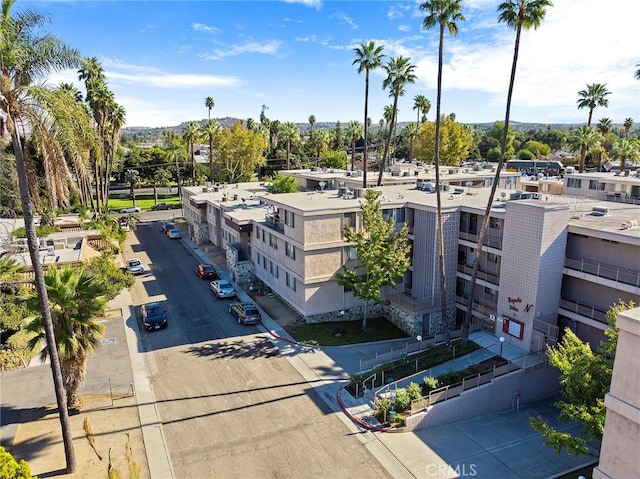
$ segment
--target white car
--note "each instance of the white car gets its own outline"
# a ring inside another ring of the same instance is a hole
[[[141,274],[145,272],[145,269],[142,263],[139,259],[135,258],[132,258],[127,261],[127,265],[126,267],[127,271],[134,275]]]
[[[217,280],[210,282],[210,288],[218,298],[230,298],[236,296],[236,292],[234,287],[229,281],[225,280]]]
[[[136,206],[134,206],[130,207],[124,208],[119,211],[121,213],[140,213],[141,211],[141,209],[140,208]]]

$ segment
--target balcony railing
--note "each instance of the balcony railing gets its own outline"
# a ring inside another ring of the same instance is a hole
[[[501,250],[502,248],[502,237],[494,235],[487,233],[484,239],[483,245],[486,246]],[[459,238],[465,240],[472,242],[477,244],[479,234],[461,231],[459,233]]]
[[[472,308],[475,312],[485,316],[495,315],[497,310],[497,301],[491,304],[489,301],[476,299],[473,302]],[[468,300],[468,296],[458,295],[456,297],[456,301],[457,303],[466,307]]]
[[[280,220],[279,213],[265,213],[265,221],[266,225],[279,232],[284,234],[284,228],[283,224]]]
[[[560,308],[574,313],[592,320],[607,324],[606,311],[599,308],[598,307],[581,302],[561,298],[560,303]]]
[[[566,258],[565,261],[565,267],[576,271],[582,272],[621,283],[630,285],[636,287],[640,287],[640,272],[633,270],[603,263]]]
[[[479,269],[477,274],[477,278],[488,282],[499,286],[499,279],[497,274],[490,273]],[[457,271],[471,276],[473,272],[473,267],[462,263],[463,264],[458,264]]]

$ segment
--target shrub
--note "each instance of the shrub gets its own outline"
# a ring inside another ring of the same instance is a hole
[[[391,409],[391,403],[389,399],[384,398],[380,398],[376,400],[376,408],[374,412],[374,416],[379,420],[382,421],[386,420],[388,413]]]
[[[42,238],[47,236],[52,233],[60,231],[55,227],[47,225],[41,225],[36,227],[36,234],[38,238]],[[22,226],[15,229],[12,233],[14,237],[19,238],[27,238],[26,227]]]
[[[428,395],[431,391],[439,387],[439,382],[437,378],[431,376],[427,376],[423,378],[423,391],[424,395]]]
[[[399,389],[396,391],[395,404],[395,411],[405,411],[409,409],[411,405],[411,399],[406,389]]]
[[[412,381],[406,389],[408,395],[410,400],[412,401],[418,399],[422,397],[422,389],[418,383],[413,382]]]
[[[18,462],[13,457],[4,447],[0,446],[0,477],[7,479],[33,479],[28,463],[26,461],[22,460]]]

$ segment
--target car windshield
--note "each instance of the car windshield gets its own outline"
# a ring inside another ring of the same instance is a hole
[[[146,306],[147,317],[152,318],[162,316],[163,312],[158,304],[154,304],[150,305]]]
[[[129,266],[135,267],[133,266],[138,266],[142,263],[140,261],[136,260],[129,260]]]
[[[245,314],[248,315],[258,315],[259,313],[257,309],[251,308],[245,308]]]
[[[214,270],[213,266],[209,265],[202,265],[201,267],[204,272],[209,273],[213,272]],[[222,283],[219,284],[222,285]]]
[[[222,289],[233,289],[233,286],[229,283],[219,283],[219,288]]]

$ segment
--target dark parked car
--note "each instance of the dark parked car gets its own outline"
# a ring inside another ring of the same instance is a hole
[[[151,210],[153,211],[168,210],[172,208],[172,205],[171,205],[167,203],[158,203],[156,204],[151,206]]]
[[[203,279],[216,279],[217,275],[216,271],[213,265],[209,264],[198,264],[195,269],[196,275]]]
[[[153,302],[142,305],[141,310],[141,318],[144,328],[149,331],[158,330],[167,327],[168,323],[166,312],[163,310],[158,302]]]
[[[160,229],[163,233],[167,233],[168,230],[176,228],[174,224],[172,222],[168,221],[162,221],[160,224]]]
[[[245,302],[236,302],[230,304],[229,309],[229,313],[236,318],[239,324],[256,324],[261,322],[261,315],[257,308],[253,303]]]

